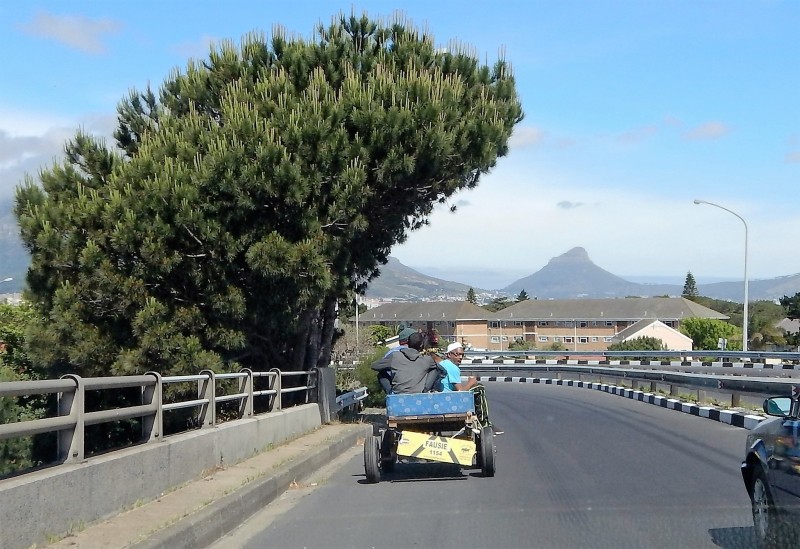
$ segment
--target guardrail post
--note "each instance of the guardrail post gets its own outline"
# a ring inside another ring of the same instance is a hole
[[[731,406],[732,408],[736,408],[740,407],[741,401],[741,397],[740,393],[735,392],[731,394]]]
[[[677,396],[679,393],[679,389],[676,385],[672,384],[670,384],[669,389],[669,395],[672,396]]]
[[[208,376],[209,379],[198,381],[198,398],[206,399],[205,403],[201,405],[198,419],[202,428],[214,427],[216,422],[216,403],[215,394],[216,386],[215,373],[210,370],[202,370],[199,374]]]
[[[336,417],[336,377],[334,369],[327,367],[316,368],[316,383],[317,387],[316,396],[320,411],[320,415],[322,424],[326,424]]]
[[[241,418],[252,417],[254,413],[254,398],[253,394],[254,388],[254,382],[252,369],[244,368],[239,371],[248,375],[243,378],[239,378],[239,393],[246,393],[247,396],[243,398],[240,402],[239,414]]]
[[[156,372],[147,372],[147,375],[151,375],[155,377],[155,382],[153,386],[144,386],[142,389],[142,405],[155,404],[157,409],[154,414],[142,417],[142,436],[143,440],[150,442],[158,440],[159,438],[164,439],[161,435],[163,431],[163,392],[162,379],[160,373]]]
[[[703,404],[706,400],[706,391],[703,389],[697,389],[696,392],[696,396],[698,404]]]
[[[84,460],[84,434],[85,390],[83,381],[80,376],[72,374],[66,374],[61,379],[72,379],[76,385],[74,391],[57,393],[58,416],[70,416],[75,422],[72,428],[59,430],[57,440],[57,460],[64,462],[79,462]]]
[[[272,410],[280,411],[282,408],[282,384],[281,371],[277,368],[273,368],[269,370],[275,374],[272,378],[272,383],[270,389],[276,391],[273,403]]]
[[[309,403],[309,396],[313,393],[315,396],[315,401],[319,402],[318,397],[319,377],[318,372],[318,368],[315,368],[307,372],[306,381],[306,386],[308,387],[305,393],[305,404]],[[335,391],[335,379],[334,381],[334,393]]]

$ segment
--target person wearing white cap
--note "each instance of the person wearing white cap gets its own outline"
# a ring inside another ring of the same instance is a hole
[[[444,368],[447,373],[446,377],[442,379],[442,392],[459,391],[466,391],[472,389],[477,383],[476,377],[470,377],[464,382],[462,382],[460,369],[460,365],[464,352],[461,344],[457,342],[448,345],[446,349],[446,359],[440,362],[440,366]]]
[[[482,384],[478,383],[477,378],[473,376],[468,377],[466,381],[462,381],[460,366],[464,353],[462,345],[458,341],[448,345],[446,349],[446,359],[439,362],[439,367],[445,370],[446,374],[442,381],[442,392],[459,391],[472,391],[475,395],[476,412],[480,420],[483,425],[492,427],[494,434],[497,435],[502,434],[504,431],[494,425],[489,421],[488,414],[488,404],[485,394],[485,388]]]

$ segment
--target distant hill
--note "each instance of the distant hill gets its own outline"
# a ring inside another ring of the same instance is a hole
[[[749,280],[748,285],[749,300],[773,300],[778,299],[786,295],[791,296],[800,292],[800,274],[794,274],[771,279]],[[701,295],[715,298],[743,302],[743,281],[730,281],[702,285],[698,285],[698,290]]]
[[[498,290],[481,290],[475,288],[476,292],[515,297],[523,288],[531,298],[546,299],[611,298],[631,296],[680,296],[683,290],[683,284],[645,284],[628,281],[594,264],[584,248],[576,247],[561,255],[553,258],[541,269]],[[375,280],[367,291],[369,297],[391,298],[434,299],[442,295],[463,296],[470,286],[427,276],[404,265],[391,257],[389,263],[383,267],[381,276]],[[800,292],[800,274],[764,280],[750,280],[748,286],[750,300],[771,300]],[[743,281],[733,281],[697,285],[700,295],[716,299],[743,302]]]
[[[427,276],[403,264],[394,257],[389,257],[388,263],[382,267],[380,276],[371,282],[366,294],[369,297],[382,299],[393,298],[412,300],[424,300],[449,297],[454,298],[464,299],[470,287],[469,285],[444,280]],[[473,288],[477,292],[483,292],[479,288]]]
[[[679,296],[683,290],[683,285],[667,284],[642,284],[628,281],[599,267],[592,262],[584,248],[576,247],[564,254],[554,258],[542,269],[505,287],[502,291],[511,294],[517,294],[521,289],[525,289],[527,294],[541,298],[587,298],[638,296],[658,296],[662,295]],[[786,295],[793,295],[800,291],[800,273],[766,280],[749,280],[748,285],[749,300],[774,300]],[[743,281],[732,281],[697,285],[699,295],[716,299],[743,302]]]
[[[529,296],[547,299],[622,297],[629,295],[639,295],[646,288],[647,296],[659,291],[661,295],[668,293],[662,290],[675,288],[670,285],[647,285],[630,282],[601,268],[593,263],[584,248],[576,247],[561,255],[553,258],[541,269],[533,274],[518,280],[502,289],[505,293],[517,295],[523,288]]]

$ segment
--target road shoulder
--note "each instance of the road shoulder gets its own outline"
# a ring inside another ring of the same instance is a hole
[[[328,425],[235,465],[213,470],[198,479],[113,517],[97,522],[46,547],[52,548],[115,549],[132,546],[138,549],[167,547],[171,549],[180,547],[195,548],[211,544],[278,497],[294,483],[301,481],[348,449],[363,442],[364,437],[372,433],[372,425],[356,423]]]

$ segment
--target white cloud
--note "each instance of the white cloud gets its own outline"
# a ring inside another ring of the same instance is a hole
[[[509,148],[514,149],[523,148],[536,145],[542,142],[545,137],[544,133],[541,129],[530,126],[516,126],[509,141]]]
[[[722,122],[712,121],[697,126],[684,133],[684,138],[691,140],[701,140],[716,139],[724,136],[730,133],[731,129],[728,125]]]
[[[52,117],[46,113],[26,112],[8,108],[0,108],[0,202],[13,195],[15,189],[23,180],[25,173],[35,175],[41,168],[51,165],[53,160],[63,156],[64,144],[75,135],[77,129],[82,127],[85,131],[102,138],[106,138],[112,134],[116,119],[113,115],[91,115],[73,121],[57,117]]]
[[[174,51],[183,57],[187,58],[207,58],[213,45],[218,43],[219,41],[216,37],[205,35],[195,41],[179,43],[173,47]]]
[[[627,144],[633,144],[641,142],[654,135],[658,132],[658,127],[654,125],[647,125],[624,132],[617,137],[618,141]]]
[[[85,53],[94,54],[100,54],[105,53],[107,48],[103,40],[104,36],[118,33],[122,27],[121,23],[115,20],[106,18],[92,19],[83,16],[67,15],[56,15],[40,10],[29,23],[21,26],[22,30],[32,35],[51,39]]]

